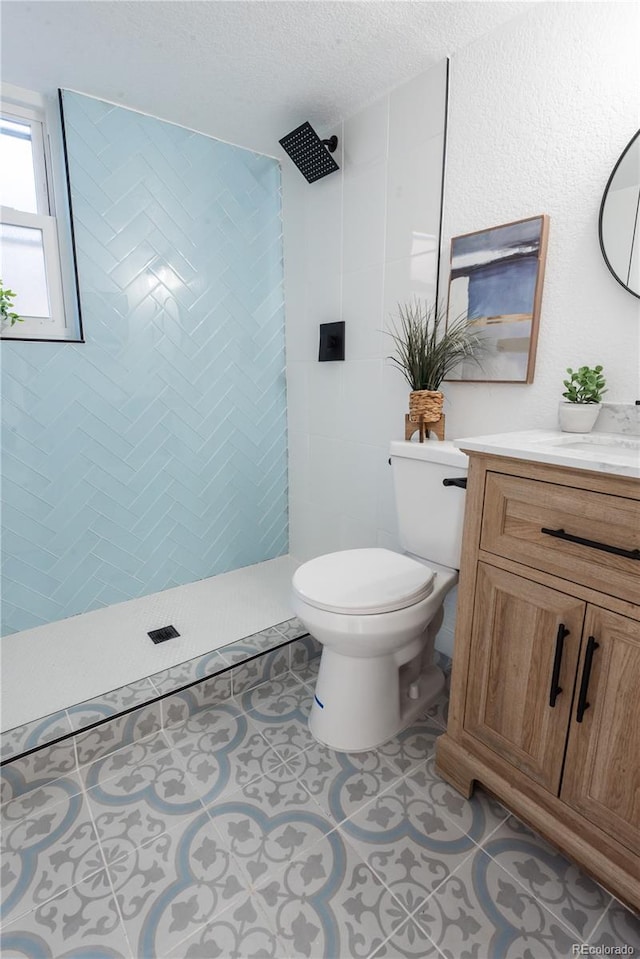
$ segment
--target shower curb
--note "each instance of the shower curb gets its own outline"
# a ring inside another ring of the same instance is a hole
[[[171,669],[152,675],[148,681],[155,694],[149,701],[137,704],[78,729],[53,727],[60,735],[3,760],[0,771],[0,801],[2,805],[70,774],[78,773],[81,768],[123,747],[180,724],[196,713],[289,672],[296,676],[296,670],[303,670],[321,654],[321,644],[307,633],[288,639],[274,627],[224,648],[225,653],[216,657],[215,671],[159,693],[153,677],[166,679]],[[269,634],[270,647],[260,650],[255,649],[256,637],[262,638]],[[61,713],[41,721],[37,726],[52,718],[55,723]],[[178,671],[190,665],[186,663],[172,669]],[[198,662],[212,658],[210,653],[207,657],[198,657]],[[1,736],[5,740],[12,731]],[[85,703],[68,711],[80,709]],[[282,626],[294,624],[293,620]]]

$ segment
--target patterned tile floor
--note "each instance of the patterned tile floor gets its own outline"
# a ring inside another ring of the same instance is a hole
[[[376,751],[339,755],[315,743],[307,728],[315,670],[312,664],[198,713],[184,723],[117,751],[49,785],[3,806],[1,956],[61,959],[160,959],[251,959],[395,957],[469,959],[558,959],[575,955],[578,944],[640,947],[640,921],[481,791],[467,802],[441,780],[433,768],[434,741],[444,728],[445,699],[412,727]]]

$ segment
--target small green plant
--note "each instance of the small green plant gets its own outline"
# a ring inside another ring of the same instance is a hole
[[[429,306],[415,301],[405,305],[398,305],[398,321],[388,333],[395,345],[395,355],[388,358],[404,376],[411,389],[415,391],[423,390],[438,391],[444,378],[464,359],[477,360],[476,353],[481,352],[481,343],[466,316],[459,317],[448,324],[441,334],[441,328],[446,319],[446,314],[436,306]]]
[[[600,403],[603,395],[606,391],[606,380],[602,374],[603,368],[600,364],[592,368],[583,366],[576,370],[568,367],[566,371],[571,377],[563,381],[566,390],[562,394],[569,403],[588,404]]]
[[[24,322],[23,318],[13,311],[13,301],[17,294],[4,286],[3,282],[0,278],[0,318],[3,325],[9,323],[12,328],[16,322]]]

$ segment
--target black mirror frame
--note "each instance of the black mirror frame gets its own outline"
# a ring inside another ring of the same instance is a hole
[[[598,235],[600,247],[605,263],[612,275],[619,284],[632,295],[640,300],[640,292],[636,292],[623,282],[613,268],[606,254],[603,241],[602,230],[602,223],[605,203],[607,198],[610,186],[621,163],[629,150],[640,136],[640,129],[633,136],[624,149],[618,159],[608,179],[602,198],[600,206],[598,222]]]

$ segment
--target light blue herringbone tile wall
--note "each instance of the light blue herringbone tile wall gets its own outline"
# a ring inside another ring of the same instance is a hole
[[[287,551],[287,476],[283,282],[280,173],[277,161],[98,100],[66,92],[64,103],[85,344],[4,342],[2,346],[3,422],[3,631],[12,632],[275,557]]]

